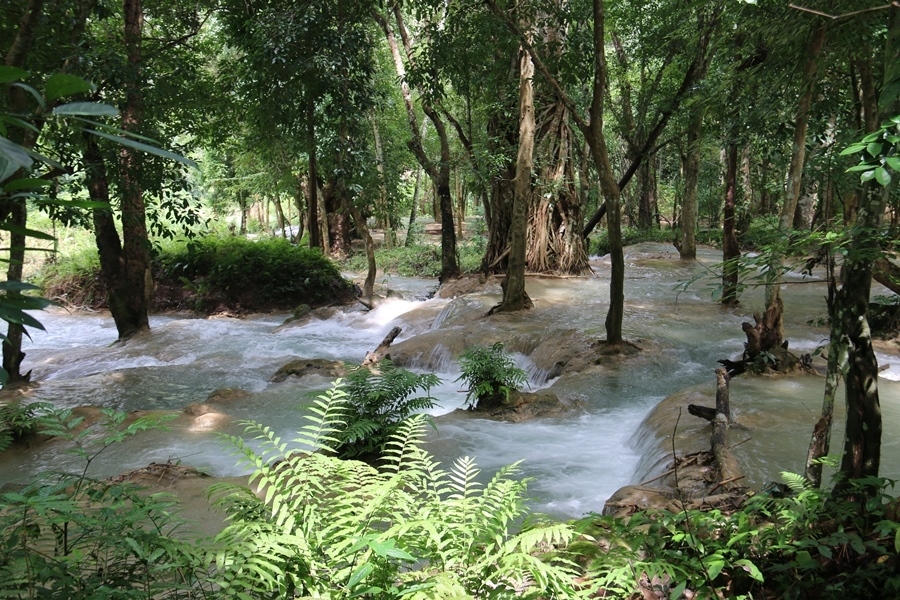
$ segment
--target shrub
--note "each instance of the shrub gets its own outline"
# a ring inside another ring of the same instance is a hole
[[[51,405],[44,403],[37,403],[25,404],[20,401],[11,401],[0,405],[0,451],[7,449],[11,444],[25,440],[37,433],[41,417],[50,411]]]
[[[416,412],[433,408],[436,404],[435,399],[429,395],[430,388],[439,384],[440,380],[433,374],[416,374],[393,365],[388,359],[380,363],[378,373],[362,367],[351,372],[347,379],[347,409],[348,415],[346,428],[338,435],[339,442],[336,451],[340,458],[353,458],[370,462],[378,460],[384,453],[386,445],[403,421]],[[411,397],[417,391],[423,391],[425,396]]]
[[[352,299],[352,289],[331,261],[315,250],[294,246],[282,238],[268,238],[257,241],[250,241],[241,237],[207,237],[198,239],[159,255],[157,259],[161,273],[171,279],[184,282],[194,287],[206,304],[221,302],[237,304],[246,309],[263,308],[291,308],[300,303],[319,305]]]
[[[623,246],[631,245],[644,242],[655,242],[672,243],[674,232],[670,229],[654,228],[644,230],[634,227],[622,227],[622,240]],[[604,228],[599,230],[593,239],[591,254],[603,256],[610,252],[607,230]]]
[[[477,482],[478,470],[470,458],[459,459],[447,473],[420,446],[425,430],[424,418],[417,414],[399,427],[386,447],[386,461],[381,471],[360,461],[347,461],[315,450],[327,449],[340,434],[347,411],[347,394],[339,382],[316,401],[292,448],[264,426],[248,422],[246,433],[259,442],[252,446],[239,437],[228,438],[255,470],[250,482],[265,491],[262,498],[249,489],[226,484],[217,487],[221,505],[228,510],[231,523],[217,539],[222,549],[216,553],[214,580],[219,590],[217,598],[268,598],[305,597],[394,599],[459,598],[577,598],[574,564],[564,559],[546,563],[531,553],[568,542],[573,530],[565,524],[523,528],[517,535],[510,531],[514,522],[522,517],[525,482],[511,478],[516,466],[504,468],[486,484]]]
[[[191,545],[172,536],[181,523],[173,514],[175,503],[169,496],[142,493],[129,484],[93,480],[87,476],[89,466],[96,457],[118,441],[156,425],[156,420],[145,418],[126,424],[126,413],[104,411],[100,424],[81,429],[82,419],[72,416],[71,411],[53,411],[39,418],[42,433],[58,436],[69,443],[71,451],[84,460],[84,468],[80,473],[46,475],[21,489],[0,495],[0,597],[60,599],[83,598],[192,598],[209,594],[200,578],[205,564],[205,556]]]
[[[516,366],[511,356],[504,352],[502,343],[498,342],[490,347],[477,346],[469,348],[461,355],[459,362],[462,372],[457,381],[464,380],[468,387],[466,402],[470,409],[490,409],[508,402],[511,392],[518,391],[527,381],[525,372]]]

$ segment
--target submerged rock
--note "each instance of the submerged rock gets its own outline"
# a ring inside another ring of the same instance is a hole
[[[238,388],[219,388],[210,393],[207,397],[206,402],[216,404],[224,404],[244,399],[252,395],[251,392]]]
[[[347,369],[345,363],[341,361],[322,359],[299,359],[290,362],[278,369],[271,379],[272,382],[281,382],[285,380],[289,377],[303,377],[307,375],[318,375],[330,378],[343,377],[346,373]]]

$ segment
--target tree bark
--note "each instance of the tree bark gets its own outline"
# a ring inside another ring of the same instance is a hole
[[[152,281],[150,269],[149,241],[141,180],[142,160],[137,150],[124,146],[119,151],[119,166],[122,185],[121,207],[123,242],[122,246],[124,265],[122,272],[125,281],[122,286],[108,286],[110,294],[119,294],[123,296],[110,301],[110,309],[120,307],[121,313],[116,320],[117,329],[120,339],[125,339],[136,333],[149,330],[149,300],[152,294]],[[127,62],[130,70],[130,78],[125,87],[126,93],[122,114],[122,129],[136,133],[140,131],[143,113],[142,50],[143,9],[141,0],[124,0],[125,30],[124,38]]]
[[[726,188],[723,215],[723,258],[722,291],[721,303],[726,306],[733,307],[739,303],[737,291],[738,281],[738,261],[740,257],[740,250],[737,240],[735,229],[735,216],[737,181],[737,161],[738,155],[736,142],[731,141],[728,146],[726,154]]]
[[[308,161],[309,200],[307,206],[308,212],[309,248],[322,248],[322,238],[319,223],[317,190],[318,186],[317,157],[317,144],[315,130],[315,98],[311,92],[307,90],[306,123],[306,129]]]
[[[842,277],[842,286],[838,296],[839,317],[848,340],[848,366],[845,384],[847,415],[841,471],[847,479],[879,475],[882,422],[877,380],[878,367],[867,319],[873,260],[880,248],[880,234],[878,230],[890,190],[872,179],[864,184],[854,233],[852,250],[845,258]],[[878,103],[879,121],[900,113],[900,12],[899,6],[893,5],[888,10],[888,25],[885,45],[882,93]]]
[[[698,185],[699,179],[702,129],[703,121],[703,109],[696,105],[691,108],[691,115],[686,137],[687,147],[684,162],[684,195],[681,219],[681,239],[678,248],[681,260],[696,260],[696,236],[698,220]]]
[[[526,232],[527,224],[527,213],[533,192],[532,179],[535,126],[533,81],[534,65],[528,53],[523,51],[520,61],[520,78],[519,143],[514,184],[514,194],[509,247],[509,264],[503,284],[503,299],[497,311],[516,311],[532,307],[525,289]]]

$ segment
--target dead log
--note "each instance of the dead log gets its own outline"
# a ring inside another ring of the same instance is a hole
[[[367,353],[363,362],[362,365],[368,367],[376,364],[385,359],[389,359],[391,357],[388,353],[390,346],[396,337],[401,333],[402,329],[399,327],[393,327],[387,335],[375,350]]]
[[[692,404],[688,404],[688,412],[692,415],[697,417],[702,418],[708,421],[712,421],[715,417],[716,413],[716,409],[708,407]]]
[[[729,388],[730,376],[725,368],[717,368],[716,373],[717,386],[716,395],[716,413],[725,415],[726,421],[730,424],[732,420],[730,411]]]

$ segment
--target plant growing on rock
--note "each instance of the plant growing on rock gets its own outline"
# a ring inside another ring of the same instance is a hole
[[[435,374],[416,374],[395,366],[388,360],[383,360],[376,371],[361,367],[348,374],[346,387],[347,399],[347,427],[337,435],[338,443],[336,450],[338,456],[371,462],[381,457],[388,442],[403,422],[415,413],[430,409],[437,405],[429,390],[441,382]],[[412,396],[417,392],[424,392],[424,396]]]
[[[510,393],[516,392],[528,382],[525,371],[517,367],[511,356],[504,352],[502,343],[498,342],[489,347],[477,346],[466,349],[460,357],[459,362],[462,372],[457,381],[462,380],[468,385],[466,403],[469,408],[475,410],[489,410],[510,402]]]

